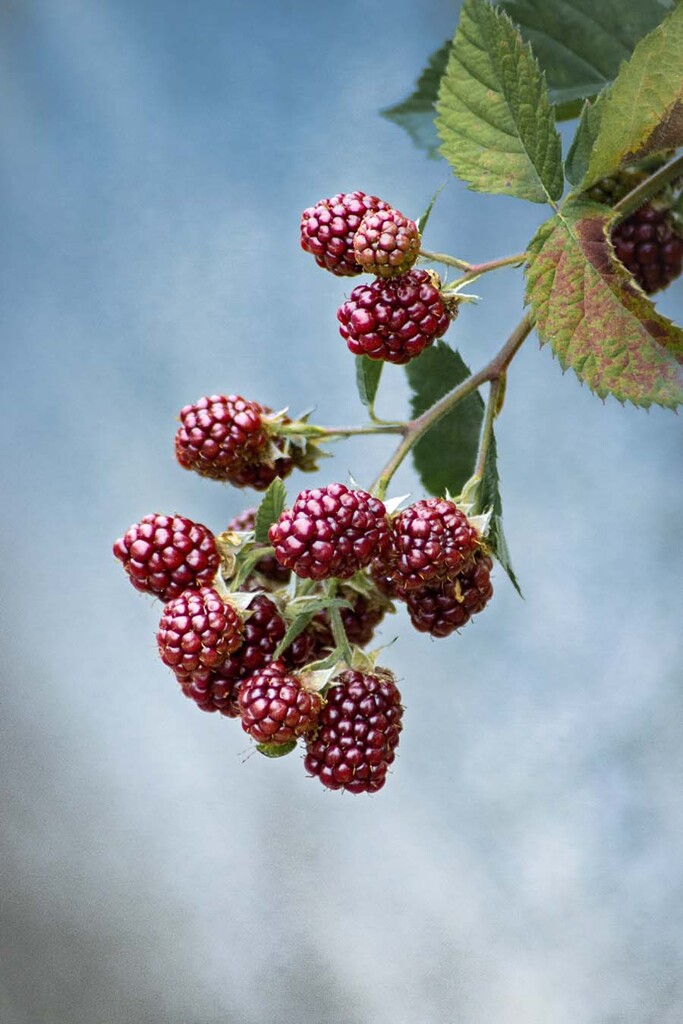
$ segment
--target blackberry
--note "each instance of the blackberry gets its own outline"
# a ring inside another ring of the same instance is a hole
[[[201,398],[196,404],[185,406],[180,413],[181,425],[175,436],[175,451],[177,460],[183,468],[193,470],[203,476],[229,482],[238,487],[250,486],[257,490],[265,490],[275,477],[286,477],[293,469],[293,460],[283,452],[278,457],[273,433],[263,419],[271,412],[267,408],[238,396],[213,395]]]
[[[446,637],[469,622],[470,618],[482,610],[493,595],[493,587],[490,580],[492,561],[490,557],[481,553],[476,556],[474,565],[471,569],[438,586],[430,586],[406,593],[406,602],[411,622],[415,629],[438,638]]]
[[[388,575],[401,591],[405,592],[450,579],[468,568],[479,545],[478,534],[463,512],[449,499],[431,498],[418,501],[399,513],[391,522],[389,551],[385,557],[378,560],[376,571]]]
[[[412,270],[398,277],[388,280],[380,280],[357,286],[337,313],[342,337],[346,340],[349,350],[355,355],[363,355],[402,365],[418,355],[446,332],[451,319],[431,273],[425,270]]]
[[[666,287],[681,274],[683,266],[683,236],[678,232],[670,209],[647,204],[616,225],[611,234],[611,239],[617,257],[647,294],[652,294]]]
[[[241,713],[243,729],[258,743],[286,743],[314,730],[323,704],[323,699],[320,694],[305,687],[299,677],[290,673],[282,662],[277,661],[243,681],[238,692],[238,703]]]
[[[137,590],[148,593],[167,601],[179,596],[184,590],[211,583],[221,563],[213,534],[206,526],[177,515],[148,514],[127,531],[113,546],[114,555],[121,561],[131,583]]]
[[[356,191],[339,195],[319,201],[315,206],[304,210],[301,218],[300,233],[301,247],[314,256],[318,265],[338,276],[356,276],[364,271],[357,263],[353,245],[354,236],[367,212],[390,208],[381,199]]]
[[[242,620],[234,607],[223,600],[213,587],[203,587],[197,590],[188,590],[165,605],[157,635],[157,644],[162,661],[170,667],[188,673],[207,668],[211,669],[222,665],[229,654],[236,650],[241,644],[243,631]]]
[[[396,209],[386,208],[366,213],[354,236],[353,245],[356,261],[364,270],[383,278],[395,277],[410,269],[419,255],[421,240],[417,225]]]
[[[218,712],[227,718],[237,718],[241,714],[237,701],[237,693],[241,680],[235,677],[230,667],[220,666],[213,669],[200,669],[193,672],[185,672],[176,669],[174,673],[184,695],[193,701],[204,712]]]
[[[354,793],[378,791],[384,785],[388,768],[394,759],[402,726],[403,711],[400,694],[391,673],[384,669],[379,669],[371,674],[350,670],[343,672],[327,692],[326,703],[319,716],[317,733],[308,740],[305,767],[310,774],[317,777],[329,789],[343,789]]]
[[[388,547],[388,533],[384,503],[361,490],[349,490],[344,484],[334,483],[325,487],[302,491],[291,509],[285,510],[269,530],[269,537],[279,564],[304,578],[323,579],[334,577],[344,579],[350,577],[382,553]]]

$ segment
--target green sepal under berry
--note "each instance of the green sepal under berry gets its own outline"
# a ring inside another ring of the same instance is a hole
[[[297,746],[297,740],[292,740],[282,743],[258,743],[255,745],[258,752],[269,758],[279,758],[287,755],[293,751]]]
[[[564,185],[561,145],[543,76],[529,45],[524,43],[518,30],[507,14],[491,6],[484,0],[465,0],[446,71],[440,84],[436,126],[443,143],[441,150],[457,175],[476,191],[507,194],[534,202],[553,202],[561,197]]]
[[[549,344],[564,369],[572,368],[579,378],[601,397],[612,395],[620,401],[648,408],[652,403],[674,409],[683,399],[683,331],[658,312],[622,265],[615,259],[608,235],[612,220],[605,206],[576,199],[565,204],[561,213],[543,224],[528,247],[530,258],[526,271],[526,302],[530,305],[541,344]]]

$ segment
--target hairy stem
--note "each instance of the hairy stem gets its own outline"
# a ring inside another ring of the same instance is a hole
[[[483,475],[493,433],[493,426],[497,413],[499,396],[503,386],[503,376],[499,376],[491,380],[480,439],[474,475],[480,479]]]
[[[437,262],[447,266],[451,266],[464,271],[469,271],[473,265],[465,261],[442,253],[436,253],[422,249],[420,249],[419,255],[423,258],[432,262]]]
[[[672,159],[657,171],[638,185],[614,205],[613,209],[618,215],[619,220],[623,219],[638,209],[648,201],[659,193],[670,183],[683,176],[683,155]]]
[[[412,448],[429,429],[460,402],[474,392],[484,383],[499,381],[519,349],[533,328],[533,323],[530,314],[526,314],[499,351],[488,364],[452,390],[416,419],[408,423],[403,439],[381,472],[372,488],[373,493],[382,499],[386,494],[387,488],[394,474]]]
[[[288,424],[277,424],[277,434],[281,436],[296,436],[324,440],[332,440],[359,435],[388,434],[404,434],[407,428],[407,423],[396,421],[381,421],[377,420],[370,423],[357,426],[325,427],[295,421]]]
[[[518,266],[522,264],[527,260],[527,253],[519,253],[511,256],[502,258],[485,263],[471,265],[465,274],[456,280],[450,283],[446,291],[455,290],[468,282],[476,279],[486,273],[508,266]]]
[[[341,616],[341,612],[339,608],[334,606],[328,609],[335,645],[342,656],[343,660],[350,662],[351,658],[351,652],[348,639]],[[338,581],[333,579],[327,582],[326,588],[327,596],[331,598],[335,598],[338,588]]]

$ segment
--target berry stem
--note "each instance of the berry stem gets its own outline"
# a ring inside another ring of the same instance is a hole
[[[522,264],[527,260],[527,253],[518,253],[511,256],[502,258],[485,263],[473,265],[470,268],[465,274],[448,285],[444,292],[447,294],[458,289],[463,285],[476,279],[486,273],[508,266],[518,266]]]
[[[465,271],[464,275],[449,286],[448,290],[452,289],[489,272],[508,266],[523,264],[527,258],[527,253],[519,253],[506,257],[477,264],[472,264],[446,254],[429,252],[421,249],[420,256],[433,262],[438,262]]]
[[[403,439],[381,472],[372,488],[372,492],[382,500],[385,496],[389,484],[393,476],[407,455],[421,437],[437,422],[460,402],[474,392],[484,383],[498,381],[503,377],[510,363],[533,328],[533,322],[528,312],[509,337],[498,353],[481,369],[448,393],[416,419],[409,422]],[[494,411],[497,403],[497,393],[495,402],[489,403]]]
[[[618,220],[621,220],[637,210],[649,200],[657,195],[670,183],[683,176],[683,155],[674,158],[649,177],[639,184],[614,205],[613,210],[618,216]]]
[[[399,421],[385,421],[377,420],[370,423],[357,426],[323,427],[312,424],[297,422],[279,425],[277,431],[278,435],[284,435],[297,436],[323,440],[332,440],[359,435],[388,434],[404,434],[407,428],[407,424]]]
[[[336,647],[340,654],[340,659],[345,661],[350,665],[351,659],[351,652],[348,639],[341,616],[340,608],[333,604],[328,610],[334,640]],[[336,596],[338,585],[337,579],[330,579],[326,585],[326,592],[328,597],[332,599]]]

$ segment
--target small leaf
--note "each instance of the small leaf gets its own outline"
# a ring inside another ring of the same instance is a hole
[[[288,628],[284,636],[278,645],[273,655],[274,660],[279,658],[287,647],[303,632],[313,619],[315,612],[305,612],[297,616]]]
[[[683,4],[678,4],[663,22],[638,43],[630,60],[623,65],[615,81],[604,98],[602,116],[587,170],[580,187],[584,189],[626,165],[654,152],[683,145],[683,76],[681,72],[683,49]]]
[[[432,495],[442,496],[448,491],[457,495],[471,475],[476,461],[479,435],[483,418],[484,404],[479,393],[473,393],[461,402],[449,413],[436,422],[412,450],[415,467],[426,490]],[[413,416],[418,416],[429,408],[440,398],[468,377],[470,372],[460,355],[440,340],[406,366],[407,377],[413,393],[411,404]]]
[[[451,47],[451,41],[449,40],[430,56],[427,66],[418,79],[414,92],[405,101],[379,111],[382,115],[407,131],[415,145],[426,152],[432,157],[437,157],[439,152],[439,140],[434,126],[435,104],[438,93],[439,83],[446,68]]]
[[[359,396],[362,403],[372,412],[384,364],[384,360],[374,360],[365,355],[355,356],[356,366],[356,379]]]
[[[416,223],[417,229],[421,237],[423,234],[437,199],[447,183],[444,182],[436,191],[426,209],[418,219]]]
[[[256,748],[260,753],[269,758],[278,758],[286,755],[290,753],[297,747],[297,740],[291,740],[284,743],[257,743]]]
[[[540,342],[549,344],[564,369],[573,368],[579,378],[601,397],[611,394],[621,401],[644,407],[654,403],[674,409],[683,400],[683,331],[659,313],[620,262],[615,259],[608,235],[610,216],[605,207],[579,199],[565,203],[561,216],[555,216],[543,224],[528,247],[531,258],[526,271],[527,284],[526,301],[532,307]]]
[[[473,190],[506,194],[536,202],[551,202],[560,198],[564,184],[560,141],[542,74],[529,45],[523,42],[519,32],[505,13],[492,7],[484,0],[465,0],[446,71],[439,89],[437,129],[443,141],[442,151],[457,176],[465,180]]]
[[[350,602],[341,598],[335,598],[324,596],[301,596],[289,602],[287,607],[287,611],[293,610],[293,618],[296,619],[299,615],[308,614],[314,615],[326,610],[333,608],[351,608]]]
[[[478,493],[477,507],[482,510],[490,510],[492,513],[486,539],[488,545],[505,571],[519,595],[523,596],[518,580],[512,566],[509,552],[503,530],[502,515],[502,501],[500,493],[500,483],[497,465],[497,449],[495,437],[492,437],[487,453],[481,482]]]
[[[286,489],[282,480],[277,476],[269,486],[257,510],[255,526],[255,539],[258,544],[268,544],[268,532],[270,527],[279,517],[285,507],[286,497]]]

